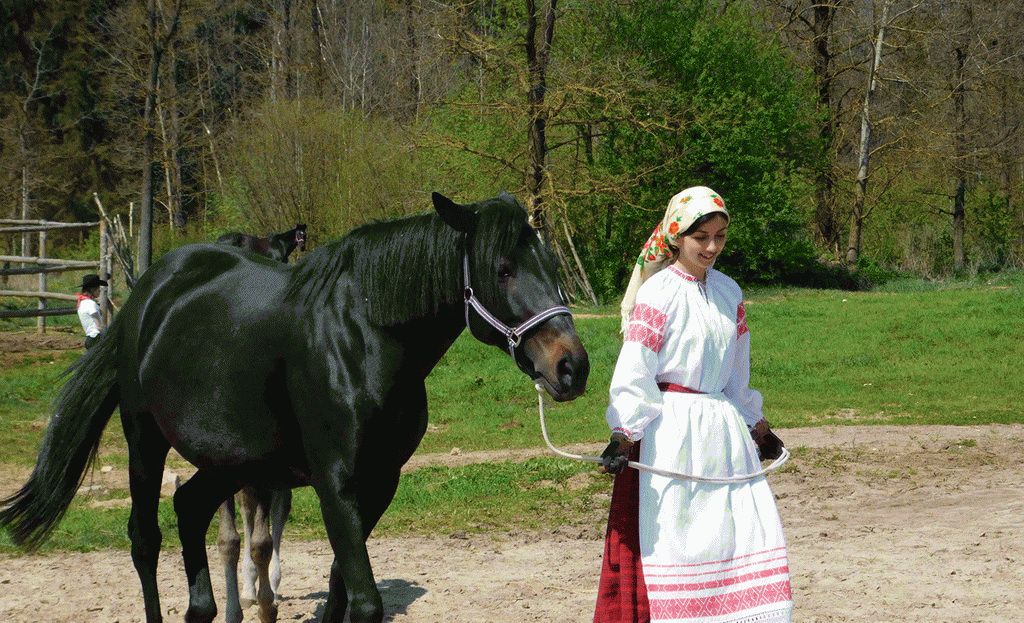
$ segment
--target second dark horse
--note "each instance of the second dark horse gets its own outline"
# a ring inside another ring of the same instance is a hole
[[[380,623],[385,615],[364,542],[394,496],[401,471],[427,429],[427,404],[424,380],[469,322],[474,337],[512,355],[515,364],[557,400],[571,400],[584,392],[590,364],[569,315],[556,315],[533,327],[512,350],[509,338],[476,312],[466,315],[465,301],[473,293],[498,321],[514,327],[542,311],[563,305],[553,254],[527,222],[525,211],[510,194],[463,206],[435,193],[433,214],[364,226],[338,241],[318,248],[296,265],[279,264],[224,245],[190,245],[169,253],[145,272],[108,331],[75,365],[59,395],[32,474],[21,490],[0,503],[0,523],[20,546],[39,546],[63,516],[97,450],[103,430],[118,405],[128,446],[132,507],[129,522],[133,561],[142,583],[147,622],[162,621],[156,572],[161,540],[157,512],[163,466],[170,446],[199,469],[173,496],[190,596],[185,621],[209,623],[216,615],[204,538],[216,507],[241,486],[283,487],[310,483],[319,497],[323,520],[334,555],[322,621],[340,623],[348,610],[352,623]],[[472,289],[464,287],[464,260]]]
[[[299,222],[292,230],[279,233],[273,233],[264,238],[237,232],[225,233],[218,238],[216,242],[250,250],[280,262],[287,262],[290,254],[297,248],[301,251],[305,248],[307,225]]]

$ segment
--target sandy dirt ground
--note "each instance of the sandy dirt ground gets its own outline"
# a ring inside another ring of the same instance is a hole
[[[970,427],[847,427],[782,430],[782,436],[794,451],[791,467],[771,478],[786,528],[798,622],[1007,622],[1024,620],[1024,486],[1019,469],[1024,441],[1024,425]],[[550,533],[371,538],[369,548],[389,620],[398,623],[426,622],[590,622],[602,547],[593,530],[565,530],[553,525]],[[125,622],[142,620],[141,593],[127,552],[0,557],[0,622]],[[330,552],[325,542],[290,542],[285,541],[280,621],[316,621],[325,601]],[[182,620],[187,592],[179,556],[165,551],[160,569],[162,605],[169,621]],[[415,465],[466,463],[510,458],[498,452],[416,456]],[[215,549],[210,550],[218,602],[223,605],[223,582]],[[600,525],[607,500],[596,502],[592,520]],[[249,609],[246,620],[257,620],[256,609]],[[4,478],[4,492],[17,484]]]

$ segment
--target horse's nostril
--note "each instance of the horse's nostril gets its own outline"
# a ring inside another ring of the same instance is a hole
[[[571,382],[574,370],[572,359],[567,355],[560,360],[557,365],[556,370],[559,378],[567,380]]]

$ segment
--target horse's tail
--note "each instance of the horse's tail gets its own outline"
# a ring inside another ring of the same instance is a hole
[[[15,544],[32,550],[41,545],[64,515],[84,477],[85,472],[95,458],[103,431],[119,401],[116,361],[117,343],[116,322],[88,351],[63,374],[67,378],[54,403],[54,414],[49,423],[40,449],[35,467],[29,479],[19,491],[9,498],[0,500],[0,527],[7,527]]]

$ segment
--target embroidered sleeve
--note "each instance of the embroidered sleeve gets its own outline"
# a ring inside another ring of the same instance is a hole
[[[750,334],[747,326],[745,306],[741,301],[737,309],[737,339],[730,377],[723,391],[726,396],[731,400],[743,417],[746,424],[750,429],[763,418],[763,398],[759,391],[749,388],[750,374]]]
[[[624,335],[624,342],[614,371],[610,388],[610,402],[606,414],[606,419],[613,432],[621,432],[634,441],[642,438],[644,427],[661,414],[662,396],[655,379],[659,369],[659,358],[669,324],[669,311],[667,301],[658,300],[657,293],[652,294],[651,289],[641,290]]]

